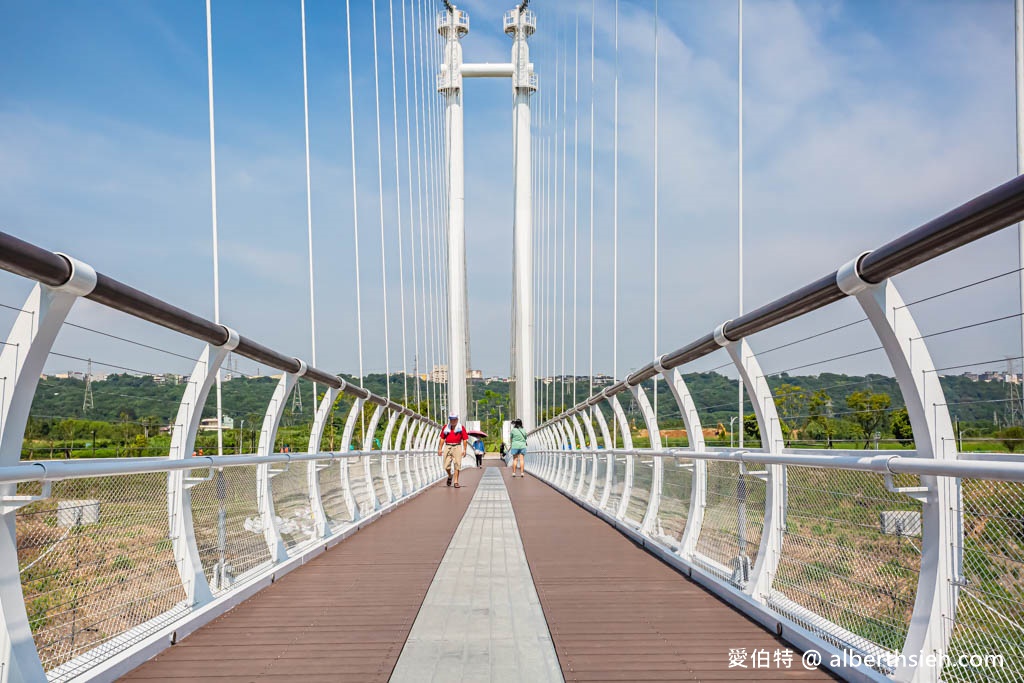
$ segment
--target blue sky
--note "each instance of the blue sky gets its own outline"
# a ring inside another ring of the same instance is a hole
[[[745,4],[745,293],[748,309],[820,276],[852,257],[1014,176],[1013,2],[872,2],[748,0]],[[203,1],[3,2],[0,53],[0,223],[7,232],[87,260],[97,269],[212,318],[205,12]],[[305,358],[310,352],[299,2],[213,1],[223,320],[259,341]],[[660,348],[669,351],[712,329],[736,311],[736,6],[726,1],[690,0],[660,4]],[[313,203],[319,364],[331,370],[357,369],[344,3],[310,0],[307,5]],[[474,364],[489,374],[507,374],[511,256],[511,144],[508,82],[476,80],[466,86],[467,235]],[[620,4],[619,339],[619,374],[652,357],[653,75],[653,2]],[[549,124],[536,137],[542,146],[568,122],[567,160],[572,171],[573,74],[562,71],[565,52],[574,64],[576,21],[580,31],[579,137],[577,369],[588,369],[590,2],[534,1],[540,27],[531,52],[543,85],[534,110]],[[365,367],[384,369],[381,252],[370,1],[353,2],[353,41]],[[595,193],[595,367],[606,372],[613,368],[611,257],[614,4],[597,2]],[[385,229],[392,369],[401,369],[388,2],[377,2],[381,79]],[[1018,267],[1015,233],[1006,232],[899,278],[908,300]],[[936,331],[1018,311],[1016,279],[921,309],[921,328]],[[936,338],[932,349],[940,366],[1020,355],[1017,322]],[[67,354],[109,358],[143,370],[186,370],[189,363],[68,329],[56,346]],[[466,61],[507,60],[509,41],[499,30],[505,3],[469,0],[473,32],[463,41]],[[195,356],[196,344],[85,303],[72,315],[75,321]],[[867,330],[852,331],[764,359],[769,372],[872,347]],[[751,340],[756,351],[859,317],[855,307],[844,304]],[[886,370],[881,354],[868,354],[807,371]],[[0,303],[17,306],[29,290],[25,280],[0,277]],[[542,309],[571,340],[571,277],[566,311]],[[413,366],[412,288],[408,289],[406,366]],[[566,117],[552,122],[556,88],[567,86]],[[400,170],[406,173],[404,109],[400,107]],[[555,247],[551,253],[571,271],[573,254]],[[565,207],[568,245],[574,220],[571,200]],[[60,356],[49,364],[54,371],[77,364]],[[562,368],[560,350],[540,368]]]

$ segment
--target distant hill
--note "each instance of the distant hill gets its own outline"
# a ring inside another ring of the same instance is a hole
[[[157,424],[169,424],[175,417],[185,386],[150,376],[116,374],[92,383],[94,407],[83,413],[85,383],[82,379],[49,377],[40,381],[31,412],[33,418],[39,420],[86,419],[105,422],[134,421],[150,418]],[[773,390],[784,384],[800,387],[807,393],[823,390],[831,397],[836,413],[844,412],[847,396],[856,391],[889,393],[894,408],[902,406],[903,401],[894,378],[876,374],[863,376],[823,373],[819,375],[790,376],[785,374],[768,378]],[[962,421],[991,424],[994,411],[1000,419],[1005,409],[1006,385],[998,382],[985,383],[958,376],[945,376],[941,381],[951,413]],[[736,381],[714,372],[684,374],[685,379],[706,425],[725,423],[734,415],[737,393]],[[271,377],[233,378],[223,384],[223,412],[237,421],[261,419],[277,381]],[[488,413],[496,420],[499,412],[507,419],[509,385],[506,381],[470,381],[471,401],[469,419],[477,408],[485,421]],[[298,424],[311,421],[314,410],[310,383],[301,380],[302,411],[294,411],[291,397],[285,413],[285,424]],[[666,382],[659,382],[659,422],[663,420],[667,426],[680,417]],[[413,377],[404,382],[401,373],[390,376],[391,397],[401,403],[407,386],[411,404],[415,403],[417,383]],[[555,400],[554,405],[572,405],[585,399],[590,378],[577,378],[575,399],[568,395],[573,379],[567,378],[565,401]],[[365,377],[364,386],[377,394],[386,395],[385,375],[372,374]],[[419,381],[421,401],[441,388],[427,382]],[[215,398],[212,390],[204,410],[204,417],[216,416]],[[552,392],[552,385],[538,385],[538,392]],[[556,395],[562,393],[560,379],[554,383]],[[341,375],[348,381],[358,383],[356,377]],[[343,399],[342,406],[350,405],[351,401]]]

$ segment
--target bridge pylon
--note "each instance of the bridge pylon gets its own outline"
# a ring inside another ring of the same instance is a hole
[[[437,31],[445,40],[444,59],[437,77],[437,90],[446,97],[445,131],[448,181],[448,250],[449,370],[448,374],[450,410],[464,417],[468,406],[466,381],[469,353],[465,240],[464,143],[462,96],[462,78],[497,77],[511,78],[514,97],[513,112],[514,166],[513,303],[511,372],[515,388],[513,414],[522,418],[527,430],[535,427],[533,345],[533,243],[532,202],[531,96],[538,86],[538,80],[529,59],[528,37],[536,31],[536,15],[527,8],[526,0],[504,14],[503,31],[513,39],[510,63],[467,64],[462,61],[461,38],[469,32],[469,15],[448,2],[436,20]]]

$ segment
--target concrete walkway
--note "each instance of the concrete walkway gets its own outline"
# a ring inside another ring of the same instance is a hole
[[[486,467],[476,493],[443,558],[391,677],[392,682],[421,681],[564,681],[527,562],[507,489],[498,467]],[[467,492],[450,489],[452,496]]]

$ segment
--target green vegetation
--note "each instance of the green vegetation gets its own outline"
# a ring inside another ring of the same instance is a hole
[[[44,458],[157,456],[166,454],[171,445],[168,425],[173,424],[185,386],[151,377],[120,374],[93,383],[94,409],[82,413],[83,380],[48,378],[40,382],[26,433],[23,458]],[[877,432],[881,448],[912,447],[913,433],[895,378],[874,374],[858,376],[825,373],[814,376],[779,375],[767,378],[775,396],[785,440],[790,447],[835,448],[871,448]],[[965,450],[1014,452],[1024,444],[1024,427],[1008,427],[998,411],[993,419],[992,406],[1004,409],[1005,385],[952,376],[940,378]],[[256,451],[263,414],[278,380],[272,377],[236,378],[223,384],[224,414],[233,420],[234,428],[223,432],[225,453]],[[684,378],[697,404],[709,444],[721,445],[730,443],[730,419],[735,419],[736,381],[714,372],[685,374]],[[489,451],[498,449],[502,421],[510,417],[509,385],[505,382],[472,380],[467,419],[480,419]],[[304,409],[295,411],[290,398],[274,448],[305,451],[314,410],[312,388],[309,382],[299,381]],[[579,378],[572,398],[572,379],[568,377],[564,391],[560,379],[552,385],[538,385],[538,394],[545,391],[552,403],[539,417],[546,420],[587,397],[589,378]],[[670,435],[684,426],[666,382],[658,382],[659,423],[666,445],[684,445],[686,438]],[[335,406],[325,430],[323,448],[340,448],[340,437],[352,400],[342,395]],[[621,400],[637,447],[648,445],[638,405],[628,396]],[[408,388],[411,405],[415,401],[417,381],[395,373],[389,379],[392,398],[400,401]],[[743,422],[747,445],[759,444],[760,432],[749,406]],[[218,447],[215,430],[200,433],[195,447],[209,453]],[[364,386],[380,395],[388,393],[383,374],[370,374],[364,380]],[[425,412],[437,386],[420,380],[421,409]],[[215,417],[215,400],[212,391],[203,410],[203,418]],[[368,405],[365,420],[359,420],[355,437],[361,443],[363,426],[373,409]],[[381,439],[385,425],[380,424],[375,439]]]

